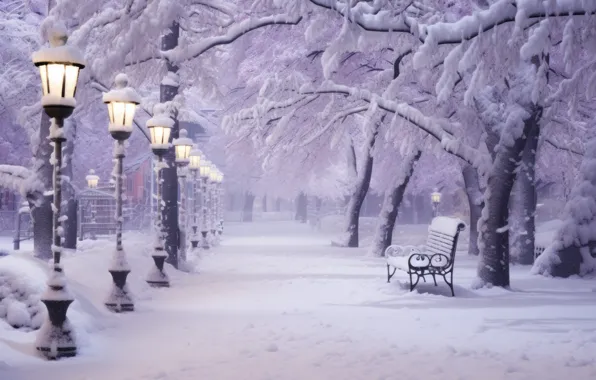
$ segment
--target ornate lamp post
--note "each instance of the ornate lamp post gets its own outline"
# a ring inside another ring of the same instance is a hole
[[[439,207],[441,200],[441,194],[436,187],[433,193],[431,193],[431,201],[433,205],[433,217],[437,217],[439,214]]]
[[[49,39],[50,47],[42,49],[32,54],[32,61],[39,68],[43,91],[42,104],[47,115],[52,118],[49,137],[54,146],[53,167],[53,242],[52,246],[53,258],[53,269],[47,282],[48,288],[41,296],[41,300],[46,306],[48,311],[47,317],[39,331],[35,344],[38,351],[48,358],[72,357],[76,355],[77,350],[71,326],[67,316],[68,307],[75,300],[67,288],[66,281],[60,261],[61,256],[63,231],[61,214],[62,192],[61,186],[62,146],[66,139],[63,128],[65,119],[71,115],[76,105],[75,96],[78,82],[79,72],[84,66],[83,56],[76,48],[66,45],[67,39],[66,29],[61,25],[52,30]]]
[[[201,247],[204,249],[209,249],[210,245],[208,240],[209,224],[208,226],[209,220],[208,211],[209,205],[208,192],[207,194],[208,180],[210,175],[211,167],[211,163],[207,160],[203,160],[200,165],[201,187],[201,207],[202,211],[201,226],[202,243]]]
[[[199,228],[198,224],[199,212],[199,197],[197,183],[201,178],[198,178],[200,170],[202,153],[196,148],[190,152],[190,158],[189,168],[191,172],[192,178],[191,177],[193,199],[192,202],[193,206],[192,215],[192,235],[190,239],[192,248],[197,248],[200,240]]]
[[[136,107],[140,102],[140,98],[134,89],[128,86],[128,79],[126,75],[121,73],[115,77],[115,88],[103,95],[103,101],[107,104],[110,122],[109,127],[109,132],[116,141],[114,147],[114,157],[116,161],[116,186],[115,190],[116,202],[116,248],[109,270],[113,280],[113,286],[105,303],[107,308],[115,312],[128,312],[134,310],[134,304],[129,292],[126,282],[130,269],[122,243],[123,207],[122,203],[123,181],[123,160],[125,156],[125,148],[124,143],[131,135],[133,128],[133,121]]]
[[[151,140],[151,148],[153,152],[158,158],[158,162],[156,167],[157,177],[157,203],[158,207],[155,218],[155,236],[154,249],[152,255],[155,265],[149,273],[146,280],[149,285],[155,287],[169,287],[170,283],[167,275],[164,270],[164,265],[167,254],[164,247],[164,239],[163,228],[161,219],[162,199],[162,183],[161,170],[164,165],[163,161],[163,157],[167,152],[170,145],[169,140],[171,130],[174,125],[174,120],[167,116],[164,104],[157,104],[154,108],[154,116],[145,123],[150,132]]]
[[[86,177],[87,184],[89,189],[96,189],[98,185],[99,180],[99,176],[96,175],[94,170],[90,168],[89,173]],[[91,223],[93,226],[91,230],[91,239],[96,241],[96,232],[95,228],[96,220],[96,201],[92,199],[91,204]]]
[[[174,139],[173,143],[175,150],[175,161],[178,168],[177,173],[179,182],[180,196],[179,223],[180,236],[179,240],[180,258],[182,262],[186,262],[186,228],[187,224],[186,205],[186,180],[187,172],[186,168],[190,161],[190,153],[193,146],[193,143],[191,139],[187,137],[187,132],[185,129],[181,129],[179,133],[179,138]]]

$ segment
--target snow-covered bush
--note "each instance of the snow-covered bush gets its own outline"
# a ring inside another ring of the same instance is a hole
[[[27,330],[35,330],[40,328],[44,319],[46,311],[45,307],[40,300],[40,295],[44,288],[44,282],[46,275],[42,270],[26,259],[13,256],[9,256],[0,258],[0,320],[4,321],[12,327]]]

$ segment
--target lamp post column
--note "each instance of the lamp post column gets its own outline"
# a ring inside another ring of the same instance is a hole
[[[209,217],[208,213],[209,203],[207,188],[208,184],[208,176],[203,175],[201,179],[201,185],[202,221],[201,226],[202,228],[201,233],[203,238],[202,245],[202,249],[209,249],[210,245],[208,240],[209,224]]]
[[[187,220],[186,199],[187,201],[186,192],[187,188],[186,185],[187,171],[185,167],[181,165],[179,165],[177,172],[179,182],[180,196],[179,220],[180,240],[179,244],[180,256],[180,260],[185,263],[187,258],[186,245]]]
[[[134,310],[134,304],[126,282],[127,277],[131,270],[122,244],[123,208],[122,200],[123,182],[123,160],[125,156],[125,151],[124,140],[119,140],[115,143],[114,150],[114,156],[116,160],[116,187],[115,191],[116,199],[116,248],[109,269],[113,282],[112,288],[105,303],[106,307],[112,311],[117,312],[128,312]]]
[[[77,350],[71,325],[66,315],[68,307],[75,299],[66,286],[66,281],[61,263],[62,242],[63,230],[62,223],[66,218],[61,216],[62,188],[61,184],[62,178],[62,146],[65,141],[63,131],[64,117],[53,117],[50,133],[50,139],[54,145],[53,176],[53,201],[52,205],[53,213],[53,244],[52,248],[53,256],[53,268],[47,283],[48,289],[42,294],[41,301],[46,305],[48,312],[48,318],[41,328],[36,341],[36,349],[48,358],[70,357],[76,355]]]
[[[215,220],[216,200],[214,195],[214,191],[216,184],[212,177],[208,182],[208,186],[209,202],[210,206],[209,211],[209,222],[210,238],[212,242],[212,246],[217,244],[217,238],[215,232]]]
[[[219,213],[218,218],[219,228],[218,232],[220,236],[223,234],[224,212],[224,198],[223,183],[224,182],[220,181],[218,187],[219,187],[218,191]]]
[[[192,233],[191,240],[191,244],[193,249],[198,247],[199,239],[199,228],[198,224],[199,212],[199,190],[197,184],[198,180],[199,182],[201,177],[197,178],[197,169],[191,170],[192,191],[193,197],[192,201],[193,209],[192,213],[193,217]]]
[[[150,286],[158,288],[170,286],[169,278],[164,269],[165,261],[167,257],[167,253],[164,246],[164,234],[161,217],[162,203],[162,182],[163,182],[161,169],[163,165],[163,159],[162,155],[158,155],[158,164],[156,169],[157,177],[156,195],[157,209],[154,218],[154,231],[155,235],[154,239],[154,249],[152,255],[153,260],[155,265],[150,271],[147,277],[146,281]]]

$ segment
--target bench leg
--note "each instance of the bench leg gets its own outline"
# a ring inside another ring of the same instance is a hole
[[[451,280],[450,282],[447,278],[447,274],[443,274],[444,280],[445,282],[449,287],[451,291],[452,295],[453,298],[455,296],[454,292],[453,281],[453,273],[452,271],[449,273]]]
[[[410,270],[408,273],[409,274],[410,282],[410,293],[415,288],[419,281],[421,277],[424,279],[424,277],[415,272],[413,274]],[[412,280],[412,275],[415,274],[416,276],[416,280],[414,283]]]
[[[394,267],[393,272],[390,272],[390,266],[391,265],[387,264],[387,283],[390,283],[390,280],[394,275],[397,269],[395,268]]]

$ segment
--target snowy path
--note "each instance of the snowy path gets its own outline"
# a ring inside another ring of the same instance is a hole
[[[132,277],[131,285],[139,297],[138,312],[115,316],[98,311],[103,328],[90,327],[83,337],[81,355],[75,359],[47,362],[11,351],[3,366],[3,354],[9,346],[27,350],[32,334],[20,342],[0,346],[0,380],[146,380],[245,379],[249,380],[388,379],[484,379],[562,379],[586,380],[596,378],[596,295],[593,281],[547,279],[526,275],[528,268],[513,268],[515,292],[493,289],[473,292],[467,289],[474,274],[474,260],[463,255],[458,258],[456,269],[457,298],[444,297],[448,287],[423,287],[421,293],[408,293],[398,284],[385,284],[383,261],[363,257],[364,249],[342,249],[330,247],[328,238],[311,232],[304,226],[285,222],[230,226],[225,243],[201,260],[201,274],[177,274],[170,289],[155,290],[143,288],[139,277]],[[65,265],[77,291],[91,294],[90,302],[99,302],[106,285],[102,264],[106,259],[106,252],[91,252],[85,257],[70,258]],[[143,245],[128,243],[132,263],[147,261],[136,252]],[[80,309],[93,310],[93,305],[82,305]]]

